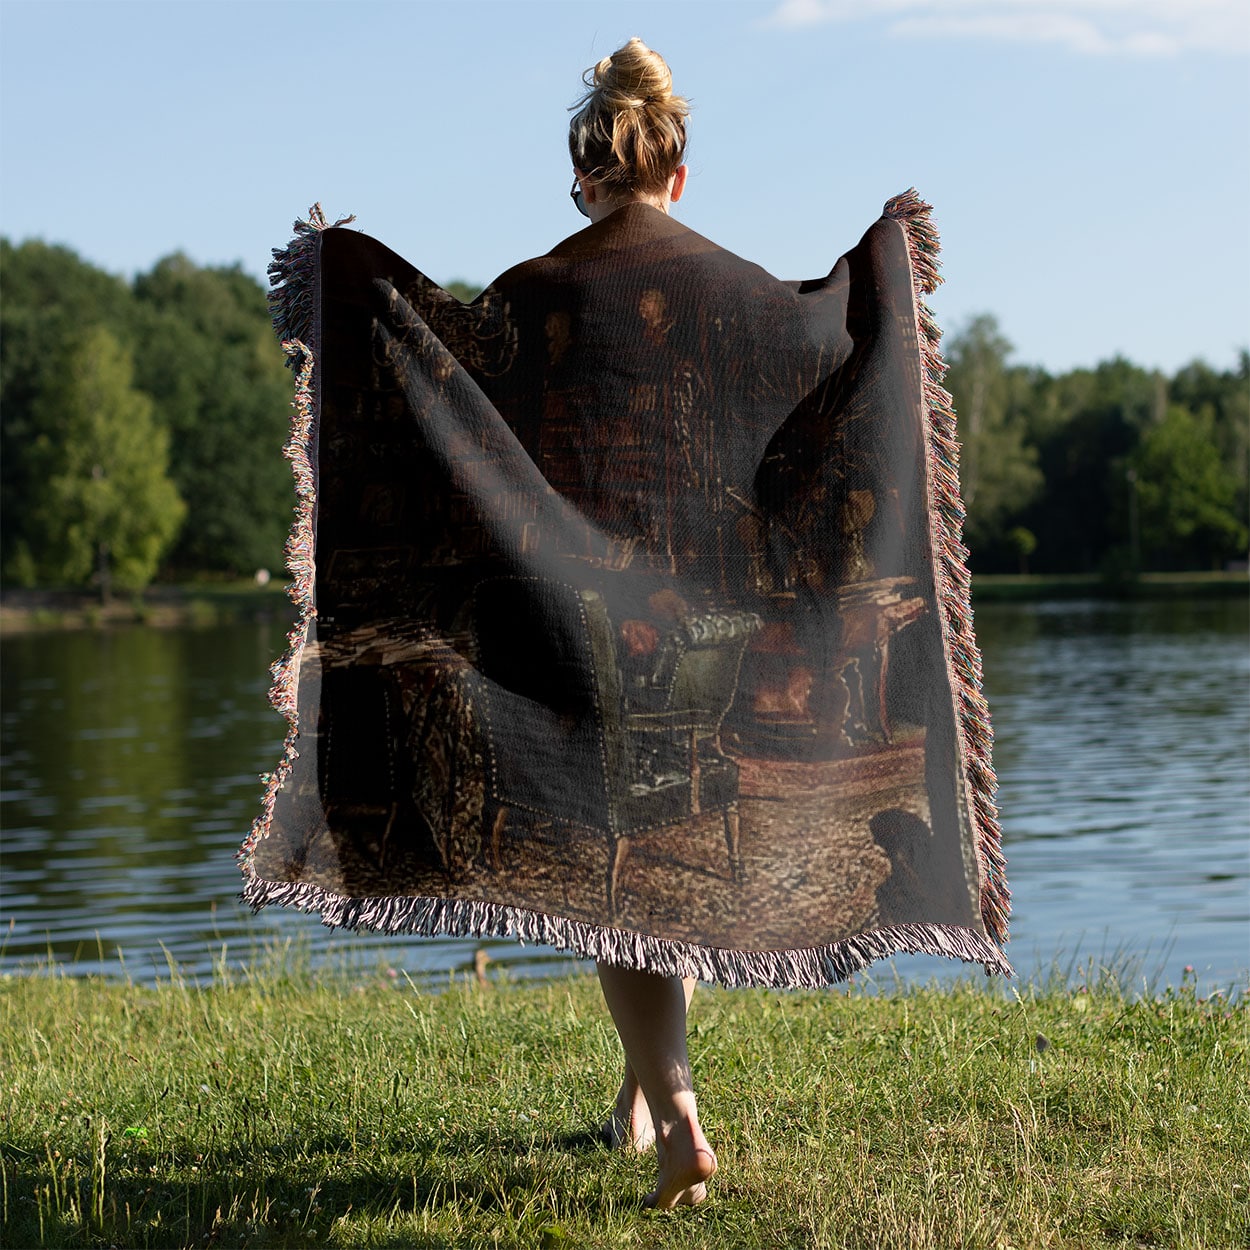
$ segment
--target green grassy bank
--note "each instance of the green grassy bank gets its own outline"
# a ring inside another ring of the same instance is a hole
[[[251,580],[192,583],[149,587],[143,594],[115,596],[107,605],[101,603],[99,596],[76,590],[33,590],[5,589],[0,596],[0,635],[68,629],[97,628],[136,624],[160,627],[207,626],[259,619],[294,620],[295,610],[284,590],[285,583],[278,578],[261,587]]]
[[[31,977],[0,981],[4,1246],[747,1247],[1236,1247],[1250,1237],[1250,1105],[1246,1000],[1199,999],[1190,985],[1136,1001],[1112,985],[1022,991],[1014,998],[984,984],[886,994],[699,991],[691,1013],[691,1046],[706,1125],[722,1163],[705,1207],[660,1215],[638,1208],[655,1162],[607,1151],[592,1138],[619,1079],[614,1037],[594,980],[460,986],[432,995],[383,974],[350,980],[277,970],[225,977],[204,988]]]
[[[1154,573],[1109,580],[1096,574],[1029,575],[979,574],[973,578],[973,603],[1011,601],[1043,601],[1067,599],[1138,599],[1145,600],[1244,597],[1250,594],[1250,577],[1244,572],[1210,572]]]

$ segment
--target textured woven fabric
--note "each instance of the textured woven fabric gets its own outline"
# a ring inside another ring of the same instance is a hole
[[[785,284],[645,204],[629,205],[498,278],[472,305],[461,304],[376,240],[313,215],[273,265],[275,318],[299,377],[291,455],[301,504],[289,551],[300,620],[275,675],[274,701],[292,722],[286,750],[242,855],[247,900],[316,909],[328,924],[425,933],[509,934],[622,964],[737,984],[824,985],[891,951],[931,951],[1010,971],[1000,951],[1007,911],[978,659],[970,621],[950,399],[941,389],[936,330],[920,298],[935,282],[936,239],[925,207],[909,192],[821,280]]]

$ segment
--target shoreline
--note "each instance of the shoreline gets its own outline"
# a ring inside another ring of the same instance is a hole
[[[141,626],[160,628],[202,627],[276,619],[291,623],[297,615],[281,581],[274,581],[263,587],[251,582],[161,584],[136,595],[115,597],[107,606],[85,590],[0,590],[0,637],[34,633]],[[1096,574],[1052,575],[985,574],[973,576],[972,604],[1086,599],[1109,600],[1143,600],[1244,597],[1250,594],[1250,578],[1245,572],[1146,573],[1133,580],[1111,582]]]
[[[249,620],[295,620],[296,611],[286,594],[284,582],[275,580],[262,587],[251,581],[242,582],[169,584],[151,587],[139,594],[115,596],[107,606],[89,591],[57,589],[5,589],[0,592],[0,637],[22,634],[142,626],[158,628],[206,627]]]
[[[972,581],[972,603],[1007,602],[1032,602],[1083,599],[1107,600],[1155,600],[1193,598],[1229,598],[1250,596],[1250,576],[1244,571],[1145,573],[1134,579],[1110,580],[1098,574],[1073,574],[1061,575],[1039,574],[974,574]]]

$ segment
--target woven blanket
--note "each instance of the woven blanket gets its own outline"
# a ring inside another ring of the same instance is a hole
[[[911,191],[891,201],[861,241],[820,280],[783,283],[646,204],[629,204],[498,279],[465,305],[380,243],[313,210],[272,264],[274,320],[297,376],[291,443],[298,507],[287,555],[299,614],[271,696],[290,723],[285,747],[241,854],[246,902],[312,909],[329,925],[426,934],[507,935],[622,965],[735,985],[822,986],[892,952],[933,952],[1011,974],[1002,952],[1008,908],[990,758],[991,737],[970,613],[954,421],[926,295],[939,279],[930,209]]]

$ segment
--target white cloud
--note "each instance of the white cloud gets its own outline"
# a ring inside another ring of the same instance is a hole
[[[935,38],[965,38],[1056,45],[1078,54],[1165,57],[1189,51],[1250,52],[1250,5],[1244,0],[870,0],[783,0],[769,19],[771,24],[794,28],[832,22],[883,22],[887,33],[902,37]]]

